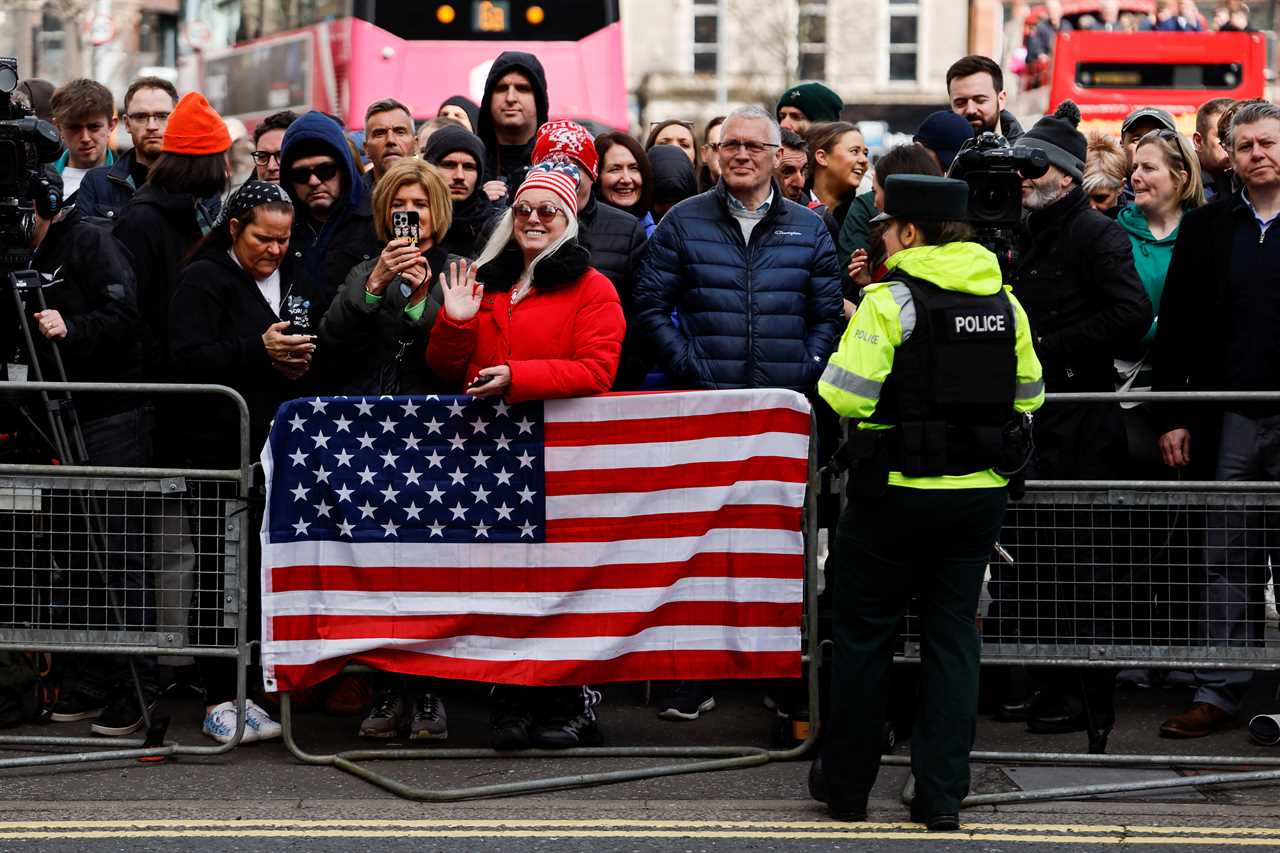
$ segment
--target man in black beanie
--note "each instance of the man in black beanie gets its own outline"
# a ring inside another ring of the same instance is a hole
[[[424,151],[424,159],[439,170],[448,186],[453,205],[453,221],[441,245],[447,252],[469,258],[475,258],[482,247],[480,238],[485,226],[498,210],[483,191],[486,149],[483,142],[474,134],[459,126],[444,126],[431,135]]]
[[[1088,142],[1076,128],[1081,113],[1069,100],[1053,115],[1041,119],[1018,143],[1045,152],[1051,166],[1040,179],[1023,179],[1024,231],[1010,285],[1028,313],[1048,393],[1115,391],[1113,356],[1139,342],[1152,326],[1153,308],[1136,272],[1130,241],[1117,223],[1091,208],[1081,185]],[[1038,515],[1018,521],[1018,508],[1011,509],[1001,541],[1017,562],[992,561],[992,617],[984,621],[984,635],[996,642],[1110,644],[1117,623],[1111,602],[1114,578],[1108,513],[1066,508],[1059,512],[1041,507]],[[1124,466],[1127,454],[1126,436],[1119,406],[1108,403],[1049,403],[1036,415],[1034,455],[1027,472],[1028,479],[1110,479]],[[1086,730],[1090,715],[1099,735],[1114,725],[1113,670],[1054,670],[1033,674],[1034,697],[1009,697],[1000,710],[1003,719],[1026,719],[1033,734]]]

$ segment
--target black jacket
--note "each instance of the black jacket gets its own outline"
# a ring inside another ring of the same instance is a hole
[[[254,279],[233,260],[226,250],[204,251],[182,269],[169,314],[174,333],[171,339],[171,362],[175,379],[186,382],[224,384],[242,393],[249,407],[251,448],[256,453],[265,440],[271,419],[281,403],[314,390],[311,374],[296,381],[287,379],[272,367],[262,337],[270,325],[289,318],[287,308],[305,312],[313,330],[318,326],[322,307],[316,306],[307,276],[297,276],[288,257],[281,269],[281,315],[272,310]],[[188,444],[197,459],[234,462],[238,429],[235,410],[222,401],[202,400],[190,410]]]
[[[152,379],[168,379],[169,329],[169,307],[181,270],[190,251],[212,224],[191,195],[162,192],[149,184],[143,186],[133,197],[115,224],[114,233],[130,254],[137,282],[145,374]]]
[[[76,206],[67,208],[52,224],[32,258],[32,266],[49,279],[60,282],[43,289],[48,308],[59,311],[67,327],[67,335],[58,344],[68,381],[109,382],[133,382],[142,378],[142,354],[136,280],[125,250],[107,229],[86,222]],[[138,404],[136,398],[100,393],[77,395],[76,402],[81,418],[88,420],[126,410]],[[33,339],[45,380],[58,380],[50,343],[39,333],[34,320],[30,320]],[[28,312],[38,311],[38,302],[28,298]]]
[[[783,196],[779,183],[773,182],[773,201],[746,244],[738,221],[732,216],[724,183],[671,209],[653,232],[637,280],[635,296],[636,326],[653,344],[660,366],[672,381],[684,387],[708,388],[780,387],[805,392],[812,391],[835,345],[842,316],[839,269],[832,241],[823,220]]]
[[[457,256],[448,255],[441,247],[426,252],[431,280],[426,283],[430,290],[419,319],[413,319],[404,312],[409,299],[402,286],[412,288],[399,276],[389,284],[380,300],[366,299],[365,283],[377,262],[376,258],[359,264],[351,270],[345,283],[321,320],[319,349],[327,354],[323,369],[324,392],[328,394],[378,395],[450,393],[457,389],[435,377],[426,364],[426,349],[432,327],[442,304],[438,277]]]
[[[1008,110],[1002,110],[999,114],[999,128],[1001,133],[1010,144],[1014,143],[1026,133],[1017,118]]]
[[[1087,197],[1078,186],[1048,208],[1029,214],[1019,260],[1011,280],[1013,291],[1027,311],[1044,374],[1047,391],[1114,391],[1114,355],[1143,339],[1153,320],[1152,306],[1134,266],[1131,244],[1126,233],[1115,221],[1090,208]]]
[[[1186,213],[1181,220],[1161,299],[1160,316],[1153,348],[1153,391],[1221,391],[1230,389],[1228,356],[1231,344],[1228,333],[1234,326],[1230,315],[1229,284],[1232,278],[1232,247],[1239,218],[1253,216],[1238,191]],[[1154,408],[1163,431],[1182,428],[1192,431],[1192,465],[1207,479],[1212,478],[1223,405],[1171,404]]]
[[[476,134],[485,145],[487,157],[486,170],[489,180],[500,179],[506,183],[511,197],[522,182],[530,166],[536,130],[548,120],[549,106],[545,70],[534,54],[516,51],[505,51],[498,56],[491,67],[484,88]],[[492,115],[492,95],[497,82],[510,71],[518,71],[525,75],[532,84],[537,116],[534,135],[525,146],[500,146],[497,141]]]
[[[85,174],[75,196],[75,202],[83,216],[98,218],[114,221],[118,218],[138,189],[133,173],[136,158],[134,149],[119,157],[112,165],[94,168]],[[221,198],[215,195],[201,202],[205,218],[210,222],[215,220],[221,208]]]
[[[1028,314],[1047,392],[1110,392],[1115,390],[1114,356],[1141,341],[1152,323],[1152,306],[1135,269],[1129,237],[1116,222],[1091,208],[1083,191],[1078,186],[1051,207],[1030,213],[1020,259],[1012,278],[1013,291]],[[1037,413],[1035,454],[1027,476],[1038,479],[1107,479],[1126,464],[1127,444],[1119,407],[1113,404],[1070,404],[1052,403]]]
[[[620,389],[638,387],[654,361],[633,326],[634,308],[634,284],[647,244],[644,228],[636,218],[625,212],[599,202],[593,195],[579,213],[579,229],[578,242],[589,252],[590,264],[609,279],[617,291],[627,320],[628,330],[614,387]]]

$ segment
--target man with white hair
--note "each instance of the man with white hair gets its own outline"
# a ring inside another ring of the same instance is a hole
[[[787,388],[811,395],[834,347],[843,311],[836,251],[824,221],[805,208],[787,199],[774,176],[781,158],[781,129],[771,116],[757,107],[742,107],[726,118],[717,152],[722,178],[716,187],[673,206],[653,232],[635,286],[634,326],[648,341],[661,369],[677,388]],[[701,685],[687,684],[662,705],[659,713],[667,719],[693,719],[714,707],[714,700]]]

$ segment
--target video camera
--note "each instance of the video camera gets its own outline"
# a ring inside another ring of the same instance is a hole
[[[36,211],[41,217],[51,219],[62,206],[61,192],[43,173],[42,165],[53,162],[63,153],[63,147],[57,131],[50,123],[36,118],[12,99],[19,81],[17,61],[11,57],[0,57],[0,275],[28,266]]]
[[[1022,183],[1024,179],[1037,179],[1046,173],[1050,165],[1045,153],[1039,149],[1012,145],[1000,134],[985,132],[965,142],[948,171],[948,177],[965,180],[969,187],[969,218],[977,233],[976,240],[997,255],[1006,278],[1016,264],[1016,245],[1015,232],[1022,219]]]

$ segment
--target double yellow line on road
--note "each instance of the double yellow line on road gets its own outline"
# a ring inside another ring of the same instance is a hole
[[[1214,827],[974,823],[955,833],[928,833],[918,824],[872,822],[844,824],[831,821],[751,821],[520,819],[367,820],[363,819],[250,819],[196,820],[0,821],[0,844],[7,840],[242,838],[454,838],[603,839],[672,838],[718,840],[904,840],[916,839],[1015,843],[1236,846],[1245,847],[1280,847],[1280,827]]]

